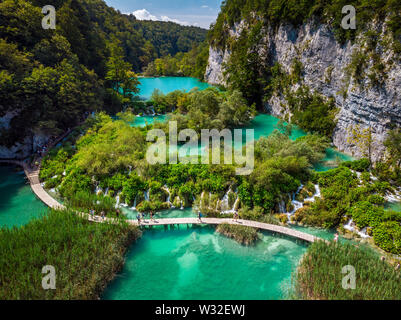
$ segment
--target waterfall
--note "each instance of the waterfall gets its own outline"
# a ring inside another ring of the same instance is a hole
[[[144,191],[144,195],[145,201],[149,201],[150,189],[146,190],[148,191]]]
[[[116,203],[115,208],[117,209],[119,207],[120,201],[120,193],[118,193],[116,197]]]
[[[321,193],[320,188],[318,184],[315,184],[314,186],[316,191],[314,195],[305,199],[304,198],[304,202],[306,201],[311,202],[315,201],[316,196],[317,197],[321,197]]]
[[[174,208],[174,206],[171,202],[171,193],[168,187],[167,186],[166,184],[162,189],[165,190],[168,194],[166,202],[170,205],[170,207]]]
[[[107,187],[104,193],[105,197],[107,194],[108,196],[109,188]]]
[[[137,200],[137,194],[134,199],[134,203],[132,207],[130,209],[135,211],[136,210]]]
[[[239,206],[240,200],[239,196],[238,195],[234,203],[232,210],[236,212],[237,211]]]
[[[299,209],[303,207],[303,203],[296,200],[295,199],[296,197],[302,189],[305,186],[301,184],[298,188],[296,192],[297,193],[294,193],[292,197],[292,201],[291,201],[294,208],[290,213],[292,215]]]
[[[102,192],[102,188],[98,185],[100,184],[97,184],[95,190],[95,194],[97,195],[101,193]]]
[[[238,194],[238,190],[236,190],[235,194],[237,194],[237,196],[232,208],[230,209],[227,207],[229,206],[228,199],[228,195],[230,192],[234,192],[230,188],[223,198],[222,203],[222,205],[226,205],[227,210],[224,210],[220,213],[225,214],[233,214],[237,212],[238,210],[240,200]],[[223,207],[222,208],[223,210]]]
[[[350,231],[350,232],[354,232],[358,234],[358,235],[363,238],[367,238],[371,237],[367,234],[367,229],[366,227],[359,231],[355,228],[355,223],[354,223],[352,218],[344,225],[344,229],[346,229]]]
[[[286,211],[286,206],[284,200],[281,200],[278,204],[279,209],[279,213],[285,213]]]
[[[231,187],[226,193],[221,201],[221,208],[224,212],[224,210],[228,210],[229,209],[228,207],[229,203],[228,202],[229,198],[229,194],[231,191]],[[216,209],[217,211],[217,208]]]

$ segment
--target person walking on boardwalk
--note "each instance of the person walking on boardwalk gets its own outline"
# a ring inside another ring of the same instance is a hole
[[[138,225],[141,225],[141,217],[139,213],[137,215]]]
[[[201,211],[198,211],[198,217],[199,221],[201,221],[201,217],[202,217]]]
[[[105,218],[105,212],[103,211],[102,210],[101,215],[102,220],[106,219]]]
[[[153,211],[150,211],[150,221],[154,220],[153,219]]]
[[[336,233],[334,238],[334,242],[338,242],[338,237],[339,237],[338,233]]]

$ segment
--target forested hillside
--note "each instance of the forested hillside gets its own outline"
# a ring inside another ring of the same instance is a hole
[[[23,157],[32,152],[51,135],[55,135],[73,126],[81,120],[84,113],[96,110],[116,111],[128,101],[137,84],[134,72],[138,73],[153,60],[167,54],[173,54],[189,50],[198,43],[204,41],[206,30],[169,23],[137,21],[134,16],[127,16],[109,7],[101,0],[56,0],[51,3],[56,9],[56,29],[42,29],[43,15],[40,9],[49,3],[44,0],[5,0],[0,3],[0,132],[1,136],[0,157]],[[114,91],[116,83],[122,84],[123,88],[122,94],[118,94]]]

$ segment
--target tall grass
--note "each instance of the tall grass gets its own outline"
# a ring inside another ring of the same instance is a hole
[[[0,299],[97,299],[108,281],[110,281],[123,265],[124,257],[127,246],[141,235],[140,230],[123,222],[115,224],[98,224],[92,223],[70,211],[52,211],[44,217],[19,228],[7,229],[0,229]],[[43,290],[42,285],[42,268],[46,265],[51,265],[55,267],[56,275],[56,290]]]
[[[246,226],[236,225],[232,225],[224,223],[219,225],[216,230],[220,233],[230,238],[234,239],[241,244],[250,245],[252,244],[259,239],[259,236],[257,232],[254,228]]]
[[[371,250],[358,248],[350,244],[341,244],[332,242],[330,244],[320,241],[311,245],[300,264],[296,273],[293,277],[294,285],[294,289],[292,294],[293,298],[304,299],[355,300],[397,300],[401,299],[401,272],[397,270],[386,262],[381,260]],[[342,273],[342,268],[347,265],[354,266],[356,273],[356,289],[343,289],[342,282],[343,277],[347,275]]]

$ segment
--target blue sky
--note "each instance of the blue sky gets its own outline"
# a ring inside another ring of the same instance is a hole
[[[134,13],[138,18],[142,19],[153,20],[172,21],[186,25],[195,25],[205,28],[209,28],[210,23],[214,22],[220,10],[220,7],[222,0],[151,0],[147,1],[141,0],[104,0],[107,4],[119,10],[123,13]]]

